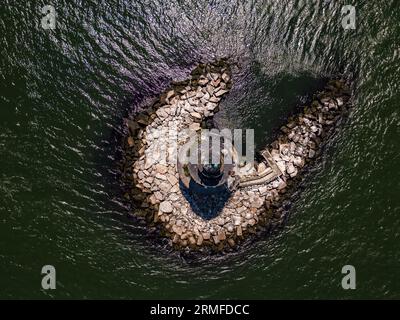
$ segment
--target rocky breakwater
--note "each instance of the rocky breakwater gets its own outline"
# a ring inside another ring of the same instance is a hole
[[[192,73],[190,79],[175,84],[143,111],[126,120],[128,134],[124,141],[124,155],[121,167],[126,188],[125,197],[134,204],[133,211],[135,216],[141,217],[151,226],[156,226],[161,235],[170,239],[170,244],[176,248],[188,250],[213,251],[230,250],[250,235],[280,224],[285,219],[281,201],[288,196],[288,181],[297,177],[307,164],[318,156],[322,145],[332,132],[336,124],[349,105],[349,90],[344,81],[336,80],[330,82],[323,92],[317,94],[311,104],[305,107],[302,112],[288,121],[287,125],[281,128],[281,135],[261,153],[265,158],[239,178],[246,179],[246,184],[233,191],[218,215],[210,220],[204,219],[198,215],[182,191],[176,161],[159,162],[154,161],[157,151],[153,147],[162,136],[172,128],[178,132],[188,129],[195,131],[201,130],[218,110],[220,101],[231,89],[231,74],[228,63],[221,61],[212,64],[201,64]],[[169,159],[174,158],[179,147],[187,142],[187,137],[177,137],[176,145],[164,144]],[[260,182],[258,175],[274,165],[279,168],[279,173],[271,180]]]

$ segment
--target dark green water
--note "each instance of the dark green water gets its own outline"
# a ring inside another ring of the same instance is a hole
[[[40,9],[46,1],[16,1],[2,0],[0,9],[0,298],[363,298],[400,298],[400,257],[399,150],[400,4],[396,1],[270,1],[136,1],[52,1],[58,13],[57,30],[42,30]],[[127,217],[127,210],[122,204],[115,163],[119,145],[118,139],[123,117],[144,99],[163,90],[171,79],[185,78],[195,63],[227,56],[240,64],[234,76],[234,88],[225,102],[219,121],[226,126],[255,128],[257,144],[268,141],[274,130],[295,107],[317,88],[320,79],[339,72],[354,76],[355,108],[327,147],[323,157],[304,180],[301,190],[294,196],[288,223],[282,230],[231,256],[207,258],[193,262],[187,261],[159,246],[146,236],[145,228],[133,224]],[[41,267],[47,264],[55,265],[57,272],[57,289],[49,292],[41,289]],[[345,4],[355,4],[357,11],[356,30],[342,30],[340,8]],[[344,291],[341,286],[341,269],[344,264],[354,265],[357,272],[357,290]]]

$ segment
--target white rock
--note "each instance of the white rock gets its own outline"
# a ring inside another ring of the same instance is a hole
[[[213,80],[218,80],[219,76],[219,74],[217,73],[211,73],[210,75]]]
[[[158,109],[156,112],[157,116],[161,119],[164,119],[168,117],[168,115],[165,111],[165,110],[161,108],[162,109]]]
[[[268,190],[267,186],[262,186],[257,190],[259,191],[261,196],[265,195],[266,194]]]
[[[215,94],[216,97],[219,97],[223,95],[229,91],[227,90],[222,89],[217,92]]]
[[[162,180],[166,181],[167,179],[165,175],[165,174],[156,173],[155,177],[157,178],[155,179]]]
[[[293,164],[291,163],[289,163],[286,168],[286,170],[289,175],[293,173],[294,171],[295,173],[295,168]]]
[[[220,100],[220,98],[213,96],[212,95],[209,99],[209,102],[214,103],[218,103]]]
[[[294,163],[293,161],[294,165],[295,165],[300,168],[302,168],[303,167],[305,163],[304,164],[304,159],[301,157],[295,157],[294,159]]]
[[[168,201],[164,201],[160,203],[160,207],[159,208],[161,212],[166,213],[171,213],[173,210],[173,208],[170,202]]]
[[[283,180],[281,180],[279,181],[278,190],[282,190],[282,189],[286,188],[287,185],[285,181]]]
[[[170,194],[168,199],[171,201],[175,202],[179,200],[179,198],[180,198],[178,194],[174,193]]]
[[[200,124],[198,123],[192,123],[189,125],[189,129],[192,130],[197,131],[201,129]]]
[[[176,185],[173,185],[170,191],[171,192],[178,192],[180,188],[179,189],[179,184],[174,184]]]
[[[303,156],[303,147],[299,146],[296,148],[295,154],[299,156]]]
[[[278,161],[276,162],[279,169],[283,172],[285,172],[286,168],[285,161]]]
[[[213,96],[214,92],[214,87],[211,85],[209,83],[206,87],[207,92],[209,93],[211,97]],[[211,102],[211,99],[210,100]]]
[[[204,111],[204,107],[202,106],[198,106],[194,108],[194,111],[200,114]]]
[[[202,78],[198,80],[198,84],[201,86],[207,85],[206,84],[210,81],[206,78]]]
[[[261,173],[266,170],[266,166],[265,163],[262,162],[258,164],[257,172],[260,173]]]
[[[230,78],[230,77],[225,71],[222,75],[222,79],[225,83],[229,82]]]
[[[252,201],[250,205],[252,208],[256,208],[256,209],[260,208],[263,204],[263,200],[259,197],[255,197],[253,201]]]
[[[162,201],[164,198],[163,194],[160,192],[158,191],[154,193],[155,198],[160,201]]]
[[[235,216],[233,219],[234,224],[235,226],[239,226],[241,224],[241,220],[242,220],[240,216]]]
[[[150,176],[148,176],[145,180],[147,183],[152,184],[154,180],[154,177]]]
[[[236,210],[238,214],[240,214],[246,210],[246,207],[244,206],[242,206],[236,209]]]
[[[159,164],[158,163],[155,167],[156,171],[157,172],[161,174],[163,174],[167,173],[168,169],[165,165]]]
[[[166,194],[169,193],[172,186],[167,182],[166,181],[162,183],[159,186],[159,187],[162,192]]]
[[[198,100],[193,98],[190,98],[187,100],[190,105],[193,106],[197,106],[198,102]]]
[[[289,174],[291,178],[294,178],[298,173],[298,169],[296,168],[295,167],[293,172]]]
[[[168,181],[172,184],[170,185],[174,185],[178,183],[178,180],[174,175],[170,174],[167,176]]]
[[[211,111],[215,111],[213,110],[219,105],[216,103],[210,102],[209,101],[206,105],[207,110]]]
[[[191,112],[190,114],[192,118],[197,119],[195,120],[200,120],[202,119],[201,115],[197,112]]]

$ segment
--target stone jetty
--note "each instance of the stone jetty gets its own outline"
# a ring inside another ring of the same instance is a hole
[[[188,129],[192,131],[200,131],[219,109],[219,104],[232,87],[231,72],[227,62],[222,60],[214,63],[198,65],[187,81],[175,83],[150,105],[130,118],[125,120],[128,133],[124,140],[124,152],[121,167],[126,188],[125,198],[134,204],[132,210],[134,215],[142,218],[151,226],[157,226],[161,236],[168,238],[173,247],[186,250],[215,251],[225,251],[230,250],[242,242],[245,238],[261,229],[265,230],[280,224],[285,219],[282,201],[289,196],[289,186],[315,158],[319,156],[323,144],[332,133],[339,120],[349,107],[350,91],[345,81],[338,79],[330,81],[322,92],[317,93],[310,104],[304,107],[302,112],[290,118],[275,141],[261,151],[261,160],[251,168],[238,172],[240,182],[225,203],[218,215],[211,219],[205,219],[197,214],[182,190],[182,185],[176,162],[157,162],[155,155],[160,150],[155,150],[154,146],[164,133],[173,128],[178,132]],[[177,136],[176,146],[165,145],[167,156],[173,158],[178,147],[186,143],[186,138]]]

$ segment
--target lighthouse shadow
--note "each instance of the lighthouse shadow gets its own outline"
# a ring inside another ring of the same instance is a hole
[[[215,188],[209,189],[205,188],[201,188],[195,183],[192,180],[189,184],[189,188],[186,188],[184,184],[180,182],[180,188],[182,193],[186,199],[189,203],[194,213],[206,220],[211,220],[219,215],[232,194],[224,185],[219,188]]]

